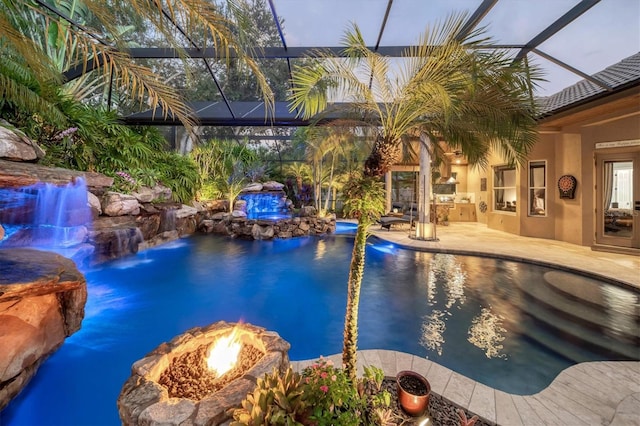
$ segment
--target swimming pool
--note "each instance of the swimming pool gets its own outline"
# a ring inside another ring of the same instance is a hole
[[[123,383],[129,377],[131,364],[162,343],[192,327],[205,325],[221,320],[233,322],[243,320],[277,332],[292,345],[289,355],[292,360],[310,359],[341,352],[347,277],[353,239],[347,235],[268,241],[243,241],[208,235],[197,235],[86,271],[89,293],[84,324],[41,368],[29,387],[0,414],[1,425],[53,425],[120,424],[115,403]],[[589,340],[569,339],[569,329],[560,334],[550,331],[551,325],[538,318],[555,312],[533,302],[543,297],[530,290],[547,277],[551,280],[563,279],[562,271],[496,259],[424,253],[402,249],[372,238],[369,245],[360,306],[359,349],[393,349],[426,357],[475,380],[510,393],[531,394],[548,385],[561,370],[575,363],[574,359],[618,359],[620,354],[608,353]],[[605,337],[607,344],[637,353],[636,342],[624,342],[628,318],[623,312],[638,303],[637,293],[606,284],[617,297],[605,319],[620,331]],[[583,333],[589,333],[594,326],[586,320]],[[584,286],[601,286],[585,278]],[[556,344],[562,345],[555,351],[547,347]],[[581,304],[579,310],[594,308]]]

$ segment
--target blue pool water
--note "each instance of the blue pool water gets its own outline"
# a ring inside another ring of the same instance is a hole
[[[155,347],[192,327],[224,320],[232,322],[242,320],[277,332],[292,345],[289,354],[292,360],[310,359],[341,352],[347,276],[353,241],[349,235],[253,242],[200,234],[86,271],[89,295],[82,329],[68,339],[60,349],[44,363],[28,387],[0,415],[1,425],[119,425],[116,401],[123,383],[129,377],[131,365]],[[531,394],[547,386],[561,370],[573,364],[570,355],[577,352],[584,359],[612,359],[612,355],[588,351],[581,342],[563,351],[548,350],[536,336],[540,333],[534,319],[517,307],[531,305],[519,286],[539,281],[551,269],[496,259],[415,252],[370,239],[360,306],[359,349],[392,349],[423,356],[488,385],[512,393]]]

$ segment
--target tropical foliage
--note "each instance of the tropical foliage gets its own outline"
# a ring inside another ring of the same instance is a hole
[[[258,180],[263,177],[264,167],[255,152],[245,144],[227,140],[211,140],[206,143],[195,148],[189,156],[197,163],[202,189],[199,194],[198,199],[211,199],[222,198],[227,200],[229,204],[229,211],[232,211],[234,202],[248,182]]]
[[[425,142],[445,140],[450,146],[462,149],[472,164],[486,165],[491,152],[496,152],[509,162],[522,161],[536,139],[533,103],[531,98],[532,78],[536,77],[535,69],[513,60],[504,51],[483,48],[491,45],[491,40],[485,37],[483,28],[464,34],[465,14],[450,15],[443,23],[427,29],[415,45],[405,52],[398,68],[394,68],[391,59],[368,49],[356,24],[344,35],[344,58],[336,58],[329,53],[321,56],[314,66],[301,67],[294,70],[290,108],[299,110],[304,118],[322,117],[331,100],[349,101],[349,109],[342,111],[350,117],[354,129],[366,127],[374,130],[374,145],[364,163],[361,183],[363,190],[352,193],[362,195],[373,179],[381,177],[402,158],[402,136],[421,136],[430,154],[438,156],[438,144]],[[349,278],[348,305],[345,321],[343,360],[349,374],[355,377],[356,369],[355,351],[357,336],[357,308],[365,256],[367,224],[380,212],[360,211]],[[331,111],[334,115],[339,106],[334,104]]]
[[[350,132],[348,128],[336,127],[312,127],[304,130],[306,138],[306,146],[305,157],[312,170],[312,180],[314,187],[314,204],[316,209],[321,212],[328,212],[330,207],[329,203],[338,188],[342,186],[340,178],[347,175],[353,171],[354,159],[358,158],[358,150],[362,150],[363,143],[357,143],[354,134]],[[335,195],[333,198],[335,203]]]
[[[282,173],[287,179],[285,183],[285,189],[287,192],[287,197],[292,200],[294,206],[298,208],[304,205],[308,205],[311,200],[311,194],[310,187],[305,183],[311,180],[312,174],[311,167],[306,162],[297,161],[287,164]],[[290,182],[292,178],[294,182]]]
[[[176,201],[187,202],[193,199],[199,187],[199,178],[195,164],[188,158],[183,158],[169,151],[163,136],[156,128],[143,127],[139,128],[126,126],[120,123],[116,113],[102,108],[94,108],[67,98],[56,105],[73,127],[63,128],[36,114],[29,115],[22,111],[15,109],[5,114],[14,123],[33,139],[39,141],[40,146],[46,151],[46,156],[39,162],[44,165],[87,171],[99,172],[115,178],[116,188],[126,192],[136,189],[140,185],[153,186],[159,182],[171,188]],[[126,173],[137,182],[134,186],[119,173]]]
[[[231,49],[235,51],[234,66],[253,76],[253,94],[271,103],[272,94],[267,81],[249,52],[243,46],[253,44],[255,26],[249,23],[245,2],[229,0],[220,6],[204,0],[174,2],[170,8],[155,2],[112,0],[106,3],[87,0],[0,1],[0,115],[44,146],[46,153],[44,164],[82,170],[102,172],[115,178],[116,187],[130,190],[141,184],[163,183],[172,188],[175,199],[186,202],[192,200],[200,186],[200,177],[192,160],[169,153],[164,139],[157,130],[124,127],[110,110],[111,103],[106,101],[107,81],[114,93],[109,92],[109,99],[126,95],[144,107],[159,108],[162,114],[171,114],[181,120],[188,132],[195,127],[193,118],[178,90],[150,69],[133,60],[124,52],[132,43],[132,29],[137,28],[163,38],[163,42],[183,53],[181,36],[173,31],[173,22],[192,33],[203,47],[211,46],[226,53]],[[185,58],[181,74],[189,75],[189,62]],[[77,80],[65,81],[64,73],[80,75]],[[97,66],[92,72],[90,67],[92,63]],[[131,180],[123,179],[125,173]]]
[[[381,369],[374,367],[365,367],[363,377],[353,381],[347,375],[344,369],[334,366],[332,361],[321,357],[318,361],[298,373],[292,371],[291,365],[283,374],[275,370],[258,380],[255,390],[245,398],[240,409],[234,410],[234,426],[282,425],[338,425],[345,426],[368,425],[387,425],[386,420],[392,416],[390,392],[382,389],[383,373]]]
[[[54,87],[62,83],[61,70],[80,70],[81,75],[91,62],[97,65],[96,72],[115,81],[115,86],[124,89],[130,98],[137,99],[142,105],[160,109],[163,115],[173,114],[189,129],[195,124],[191,112],[177,90],[157,77],[150,69],[140,65],[125,53],[128,46],[122,25],[129,23],[132,18],[138,23],[144,22],[155,34],[161,34],[166,45],[174,47],[185,58],[181,34],[171,24],[179,24],[186,34],[199,34],[203,48],[211,46],[226,54],[232,48],[240,61],[252,71],[265,101],[271,104],[272,94],[267,81],[249,52],[243,47],[251,45],[252,27],[243,9],[244,3],[228,0],[224,10],[205,0],[179,0],[166,7],[162,3],[139,0],[112,0],[108,2],[67,0],[63,1],[3,0],[0,4],[0,32],[2,39],[0,46],[0,63],[6,68],[29,70],[30,80],[37,84],[27,85],[23,81],[4,74],[0,80],[0,94],[8,103],[23,104],[21,93],[28,92],[34,97],[42,97],[39,102],[31,101],[30,106],[47,111],[43,89],[55,81]],[[75,21],[72,17],[80,16],[85,24]]]

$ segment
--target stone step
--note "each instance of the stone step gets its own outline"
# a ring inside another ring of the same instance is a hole
[[[563,313],[553,308],[535,303],[526,303],[530,300],[525,299],[520,309],[532,317],[537,322],[537,326],[528,327],[522,331],[529,337],[548,347],[552,348],[566,357],[576,362],[587,361],[582,353],[584,349],[591,349],[597,353],[609,354],[617,359],[640,359],[640,348],[629,340],[625,345],[623,337],[604,334],[601,329],[592,328],[566,318]],[[545,333],[543,328],[552,329],[555,333]],[[581,342],[577,345],[571,342]]]
[[[634,302],[634,293],[622,288],[625,292],[613,312],[609,299],[598,295],[602,290],[597,281],[560,271],[551,271],[546,273],[543,282],[520,282],[519,285],[525,296],[518,304],[520,309],[529,315],[532,320],[528,327],[520,326],[521,332],[540,344],[553,349],[563,356],[576,362],[586,361],[584,350],[589,350],[607,357],[622,359],[640,359],[637,306]],[[618,287],[608,286],[613,288],[606,291],[615,291]]]
[[[638,296],[629,290],[608,285],[597,288],[598,282],[585,277],[577,277],[573,274],[560,271],[552,271],[545,274],[545,280],[541,283],[521,283],[520,288],[530,299],[547,308],[543,315],[537,315],[544,321],[553,325],[557,318],[563,319],[563,324],[576,324],[571,328],[587,329],[600,334],[618,336],[624,340],[640,344],[640,337],[637,332],[640,328],[640,315],[638,311]],[[544,316],[550,314],[550,319]],[[611,296],[606,295],[611,292]]]

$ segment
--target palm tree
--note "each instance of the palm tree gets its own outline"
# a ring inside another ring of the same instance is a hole
[[[298,196],[301,194],[303,187],[303,183],[305,179],[312,179],[312,174],[311,167],[307,163],[303,162],[293,162],[286,165],[284,171],[286,176],[294,178],[296,182],[295,195]]]
[[[332,191],[335,187],[336,170],[338,163],[344,160],[348,161],[350,157],[350,151],[355,148],[355,144],[350,143],[354,138],[352,133],[345,128],[335,126],[328,128],[307,128],[305,133],[307,137],[306,142],[306,154],[307,161],[312,165],[314,186],[315,206],[319,212],[327,212],[329,208],[329,203]],[[322,192],[323,183],[326,188],[326,193],[323,207]]]
[[[65,63],[67,68],[78,65],[85,66],[92,60],[98,63],[97,71],[108,78],[113,78],[118,85],[126,88],[131,97],[152,108],[159,107],[164,115],[172,114],[191,130],[195,123],[192,113],[178,92],[160,79],[149,69],[138,64],[126,53],[127,42],[121,37],[122,28],[118,26],[124,16],[148,23],[155,33],[161,35],[168,46],[174,47],[185,58],[181,36],[172,24],[177,23],[186,34],[198,34],[210,45],[218,49],[223,55],[233,49],[241,60],[253,73],[268,105],[272,105],[272,95],[268,84],[247,46],[251,27],[243,10],[243,1],[226,0],[228,15],[223,9],[212,4],[210,0],[177,0],[164,7],[162,2],[141,0],[79,1],[55,2],[44,0],[0,0],[0,67],[19,65],[22,70],[28,70],[34,80],[42,87],[62,83],[62,76],[55,65]],[[24,106],[23,95],[29,92],[30,98],[42,96],[40,90],[17,79],[11,79],[3,72],[0,76],[0,93],[5,101]],[[81,4],[85,17],[90,16],[97,29],[86,27],[72,19],[73,12]],[[37,103],[31,99],[29,106],[48,108],[46,102]],[[55,47],[42,38],[55,39]],[[102,35],[109,35],[108,43]],[[48,55],[55,53],[54,60]]]
[[[205,143],[194,148],[189,155],[193,159],[197,166],[201,182],[208,191],[208,196],[221,197],[227,200],[229,204],[229,212],[232,213],[235,200],[247,183],[247,172],[250,166],[256,163],[257,157],[254,151],[247,147],[246,143],[228,140],[210,140]]]
[[[346,195],[360,197],[358,208],[352,210],[358,219],[348,283],[348,299],[344,326],[343,363],[349,375],[355,379],[359,296],[364,270],[367,229],[384,210],[376,200],[378,180],[402,157],[401,140],[404,135],[420,136],[426,153],[438,155],[436,140],[445,140],[451,145],[462,149],[472,164],[487,164],[490,151],[495,149],[509,162],[522,161],[533,145],[536,137],[531,93],[532,77],[536,77],[536,72],[520,62],[515,62],[503,51],[489,49],[492,40],[484,37],[484,28],[463,34],[466,14],[453,14],[442,23],[426,30],[416,45],[405,52],[400,66],[393,75],[390,59],[368,49],[356,24],[344,35],[344,58],[334,59],[329,53],[322,55],[315,65],[296,69],[293,75],[293,87],[290,103],[291,110],[298,109],[305,118],[320,118],[332,99],[350,102],[344,113],[351,117],[354,126],[365,126],[375,129],[375,139],[372,150],[364,163],[361,178],[352,181]],[[331,111],[334,115],[340,104],[334,104]],[[421,200],[421,207],[428,203],[428,197]]]

